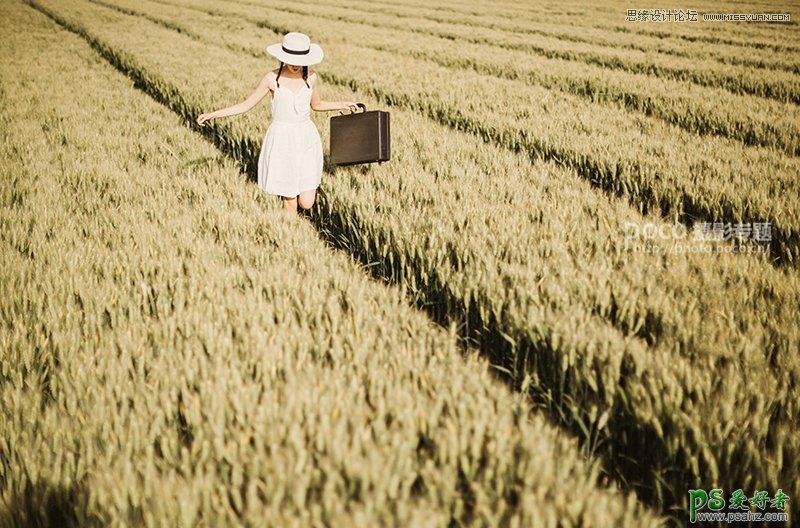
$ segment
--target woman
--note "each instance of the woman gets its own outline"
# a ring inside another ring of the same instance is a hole
[[[244,101],[224,109],[202,114],[197,119],[197,123],[202,126],[211,119],[236,115],[246,112],[255,106],[268,92],[272,92],[272,119],[263,141],[258,163],[258,186],[267,192],[282,197],[285,210],[291,215],[296,215],[298,205],[306,210],[312,207],[321,178],[323,166],[322,142],[318,131],[310,117],[310,111],[356,110],[356,102],[338,102],[322,101],[319,96],[318,75],[314,72],[309,72],[308,66],[322,62],[323,50],[302,33],[290,32],[284,36],[283,42],[267,46],[267,52],[280,60],[280,66],[265,75],[253,93]]]

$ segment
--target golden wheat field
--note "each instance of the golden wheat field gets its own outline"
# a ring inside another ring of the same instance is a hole
[[[622,2],[432,0],[2,0],[0,48],[0,526],[516,527],[796,526],[800,515],[800,12],[797,3],[762,0],[628,5]],[[326,150],[322,184],[311,211],[293,219],[255,183],[259,150],[271,117],[268,97],[249,112],[197,126],[197,115],[242,101],[278,62],[263,49],[292,31],[303,32],[326,51],[316,70],[323,100],[356,101],[391,113],[391,161],[338,167],[328,161],[331,112],[311,112]]]

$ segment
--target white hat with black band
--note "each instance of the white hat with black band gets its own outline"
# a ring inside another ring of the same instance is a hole
[[[266,51],[284,63],[299,66],[306,66],[316,64],[321,62],[324,55],[321,47],[316,44],[312,44],[309,37],[304,34],[296,32],[289,32],[284,37],[282,43],[273,44],[267,47]]]

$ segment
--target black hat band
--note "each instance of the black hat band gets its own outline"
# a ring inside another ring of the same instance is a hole
[[[302,51],[297,51],[288,49],[282,45],[282,50],[287,53],[295,55],[305,55],[309,53],[310,52],[310,48]]]

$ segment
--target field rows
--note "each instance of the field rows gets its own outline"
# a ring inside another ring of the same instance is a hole
[[[298,9],[292,5],[272,2],[268,10],[260,9],[258,16],[251,15],[248,9],[222,10],[218,12],[235,13],[257,23],[269,17],[269,25],[280,26],[291,16],[284,13],[301,14],[309,26],[324,27],[326,37],[357,34],[360,42],[371,48],[423,59],[448,68],[474,70],[482,74],[535,84],[580,96],[591,102],[607,102],[656,117],[693,133],[719,135],[741,141],[746,144],[774,147],[790,155],[800,155],[800,107],[748,95],[735,95],[721,89],[703,87],[684,81],[676,81],[604,68],[600,66],[533,55],[522,51],[494,48],[485,44],[469,43],[442,37],[432,37],[424,33],[418,35],[392,29],[390,22],[384,25],[373,17],[353,17],[347,10],[323,9]],[[206,3],[206,10],[214,13],[213,4]],[[150,12],[161,13],[166,11],[156,8]],[[498,53],[490,54],[488,48]]]
[[[456,150],[455,155],[452,160],[455,165],[459,166],[459,171],[463,171],[467,170],[464,160],[459,157],[459,154],[465,154],[471,150],[464,147],[457,147],[454,143],[452,150]],[[478,167],[474,167],[473,170],[477,170],[481,171],[492,170],[498,172],[496,167],[493,168],[488,161],[484,161],[483,166]],[[441,168],[442,172],[446,166],[447,168],[447,163],[441,162],[434,164],[438,173]],[[445,156],[447,155],[444,151],[443,153],[441,148],[434,148],[431,152],[440,152],[439,156]],[[425,169],[424,164],[427,157],[421,159],[423,166],[419,169]],[[475,147],[479,146],[479,143],[475,142],[469,142]],[[605,234],[608,236],[612,236],[613,233],[609,232]],[[415,128],[423,126],[424,125],[415,125],[414,129]],[[422,145],[417,145],[415,148],[419,149]],[[528,209],[528,206],[523,206],[522,209]],[[529,197],[527,198],[519,198],[524,200],[527,199],[532,199]],[[436,132],[437,135],[441,134],[440,132]],[[417,153],[418,157],[420,154],[418,151]],[[534,200],[537,197],[533,197]],[[460,137],[456,135],[455,137]]]
[[[621,4],[615,7],[604,5],[587,5],[581,1],[572,6],[560,2],[549,4],[542,3],[507,6],[493,5],[492,12],[506,19],[512,19],[526,24],[535,23],[545,19],[551,24],[571,26],[577,32],[588,29],[658,38],[669,41],[680,40],[691,42],[704,42],[716,45],[730,45],[750,48],[750,52],[757,50],[770,50],[781,53],[795,53],[800,51],[800,46],[792,45],[797,39],[797,26],[795,21],[791,25],[771,23],[751,23],[739,24],[702,22],[692,23],[631,23],[624,20],[629,5]],[[462,3],[447,8],[445,3],[437,3],[437,10],[452,12],[454,18],[460,18],[464,12],[475,15],[486,14],[481,4]],[[745,4],[715,2],[713,7],[698,10],[698,14],[716,12],[747,12]],[[779,6],[773,1],[759,7],[753,5],[750,12],[775,12],[790,13],[796,21],[797,13],[792,11],[792,5]],[[658,9],[688,9],[693,8],[679,2],[660,3]],[[427,8],[431,5],[412,2],[403,5],[413,8]],[[374,2],[393,8],[397,6],[396,2]],[[703,31],[696,31],[700,23]]]
[[[331,251],[305,222],[292,222],[251,183],[245,185],[238,168],[98,57],[95,51],[39,13],[17,2],[0,6],[0,18],[9,30],[2,40],[3,159],[0,193],[2,354],[0,358],[0,525],[254,525],[442,526],[452,524],[656,526],[658,521],[632,499],[597,486],[598,466],[584,462],[575,445],[488,373],[486,363],[470,353],[463,359],[454,331],[445,332],[406,305],[402,291],[368,280],[352,260]]]
[[[796,104],[800,103],[800,77],[796,74],[781,70],[770,71],[768,76],[754,74],[751,67],[724,64],[706,57],[686,58],[601,45],[570,41],[539,35],[516,35],[492,28],[483,28],[452,23],[445,18],[440,21],[421,18],[409,11],[406,27],[416,33],[437,35],[444,38],[457,39],[478,44],[512,49],[556,59],[584,62],[606,68],[660,77],[680,81],[687,81],[703,86],[722,88],[735,94],[748,94]],[[369,23],[381,27],[396,27],[396,16],[392,10],[386,13],[382,11],[368,12],[361,15],[352,12],[347,16],[355,22]],[[257,15],[252,10],[252,6],[267,7],[275,4],[258,0],[248,1],[239,0],[229,3],[250,6],[250,15]],[[283,11],[296,12],[309,11],[323,14],[328,8],[300,9],[291,6]]]
[[[380,2],[355,2],[325,4],[331,7],[346,8],[350,16],[369,13],[387,15],[408,19],[409,27],[414,27],[418,18],[458,26],[465,26],[483,29],[490,28],[500,30],[504,33],[524,35],[537,35],[598,46],[628,49],[646,52],[653,52],[691,59],[712,59],[725,64],[756,68],[783,70],[796,74],[800,73],[800,65],[795,54],[789,53],[762,52],[754,55],[755,50],[744,41],[740,45],[720,44],[710,47],[703,43],[669,39],[638,33],[627,33],[592,27],[555,24],[549,21],[551,11],[539,14],[534,18],[521,19],[518,15],[496,13],[494,8],[489,12],[483,9],[466,10],[452,9],[443,9],[439,3],[434,9],[429,4],[421,5],[391,3],[390,6],[382,6]],[[315,3],[295,2],[292,7],[319,8]],[[591,20],[591,16],[583,12],[579,18]],[[626,10],[622,8],[620,20],[624,20]],[[583,5],[583,11],[592,6]]]
[[[581,98],[515,80],[499,79],[466,70],[458,71],[433,63],[343,42],[340,28],[328,31],[314,19],[271,12],[269,19],[260,21],[232,6],[224,9],[207,1],[193,2],[194,9],[179,9],[153,2],[137,3],[138,9],[130,2],[115,1],[127,11],[141,12],[141,6],[148,6],[148,17],[202,39],[210,31],[216,35],[215,43],[222,43],[231,49],[260,56],[260,48],[252,39],[266,28],[281,34],[291,26],[323,37],[336,56],[325,65],[329,80],[374,95],[385,103],[422,112],[444,124],[467,131],[508,148],[527,152],[533,158],[551,159],[572,168],[594,184],[625,197],[645,211],[654,210],[689,223],[702,220],[713,221],[771,222],[773,257],[794,264],[800,245],[800,197],[795,183],[800,167],[799,158],[778,155],[771,149],[749,147],[717,137],[700,137],[666,125],[662,122],[612,107],[599,106]],[[769,172],[773,177],[763,180],[751,177],[753,173]],[[406,74],[413,68],[414,78]]]
[[[797,433],[790,417],[797,412],[798,365],[792,353],[799,341],[796,328],[798,279],[752,256],[651,256],[626,252],[620,245],[621,225],[637,215],[629,208],[593,190],[570,171],[545,163],[528,164],[524,157],[445,128],[404,109],[394,109],[393,131],[414,130],[418,141],[397,143],[392,166],[373,167],[368,178],[355,169],[329,174],[317,224],[385,276],[403,282],[438,319],[461,318],[483,346],[513,342],[494,362],[506,365],[518,384],[530,385],[540,397],[548,396],[563,422],[584,431],[585,438],[597,437],[596,447],[616,462],[627,481],[664,507],[682,504],[686,481],[788,483],[797,489]],[[243,87],[257,82],[264,62],[222,46],[257,49],[265,34],[240,25],[236,34],[224,33],[219,19],[205,27],[202,39],[171,31],[140,18],[79,2],[41,2],[89,38],[109,57],[186,117],[242,98]],[[252,143],[256,127],[263,129],[265,116],[246,116],[214,127],[225,148]],[[325,81],[348,61],[348,48],[331,43],[324,74]],[[343,87],[324,84],[324,98],[353,100],[354,94]],[[763,419],[744,424],[739,420],[740,412]],[[359,100],[375,105],[365,92],[355,92]],[[777,451],[760,452],[766,441]],[[206,67],[196,69],[198,55]],[[526,182],[532,191],[518,191]]]

